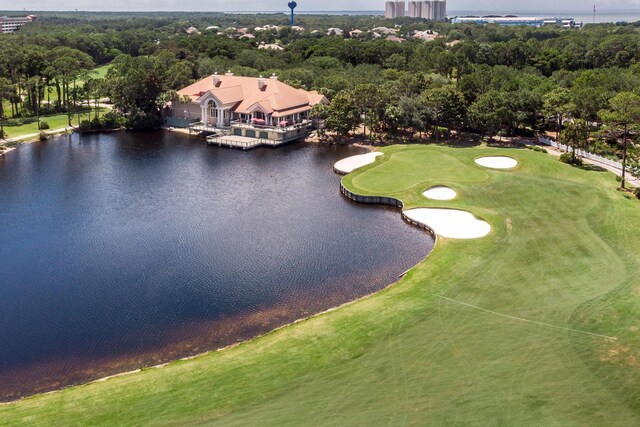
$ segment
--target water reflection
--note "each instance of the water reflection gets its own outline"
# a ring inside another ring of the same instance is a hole
[[[290,321],[381,289],[425,256],[434,244],[428,235],[403,223],[396,210],[353,204],[339,196],[339,177],[332,172],[332,162],[360,151],[349,147],[317,147],[299,144],[277,149],[259,149],[247,152],[204,146],[185,136],[160,132],[148,134],[125,133],[64,137],[53,142],[31,144],[9,153],[0,164],[0,326],[0,399],[5,400],[191,354],[244,339]]]

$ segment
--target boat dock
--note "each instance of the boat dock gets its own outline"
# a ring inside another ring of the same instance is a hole
[[[208,136],[206,139],[208,145],[214,145],[234,148],[238,148],[243,150],[247,150],[261,146],[267,146],[274,147],[282,145],[287,142],[283,140],[274,140],[234,135],[224,135],[222,136]]]

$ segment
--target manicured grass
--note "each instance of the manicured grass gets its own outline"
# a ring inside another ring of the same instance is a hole
[[[50,85],[44,93],[42,101],[44,103],[50,100],[51,103],[55,103],[58,99],[58,96],[55,85]],[[99,67],[94,68],[91,73],[91,78],[97,79],[98,78],[105,78],[108,71],[112,66],[111,64],[107,64]],[[11,118],[11,107],[8,101],[3,102],[7,118]],[[77,83],[80,87],[83,85],[83,81],[78,79]],[[70,87],[73,87],[73,83],[71,83]]]
[[[99,67],[94,68],[91,73],[91,78],[95,79],[100,78],[105,78],[108,71],[112,66],[111,64],[107,64]],[[55,85],[51,85],[48,89],[51,91],[49,95],[45,92],[43,100],[44,101],[50,100],[52,104],[58,100],[58,96]],[[80,79],[76,81],[79,87],[83,87],[84,81]],[[71,82],[70,87],[72,88],[75,86]]]
[[[39,132],[38,129],[37,121],[19,126],[10,126],[6,124],[4,129],[8,136],[8,138],[14,138]],[[68,125],[68,118],[66,113],[50,116],[45,116],[41,117],[41,122],[48,122],[50,129],[46,131],[67,127]],[[71,122],[73,126],[78,126],[78,116],[74,114]],[[80,114],[80,121],[88,119],[88,112]],[[100,114],[104,114],[107,110],[103,108],[99,108]],[[91,115],[93,119],[96,110],[93,108]]]
[[[463,208],[490,222],[494,230],[488,237],[474,240],[439,239],[434,252],[394,286],[371,297],[235,347],[166,366],[0,406],[0,423],[11,425],[217,424],[222,425],[468,425],[634,425],[640,423],[640,278],[640,203],[617,192],[613,174],[576,169],[540,152],[486,148],[453,148],[415,145],[387,147],[377,162],[345,177],[343,182],[354,192],[400,197],[409,207],[430,206]],[[472,163],[480,155],[509,154],[520,162],[516,169],[503,171],[485,169]],[[439,202],[422,198],[421,191],[435,184],[448,184],[459,193],[453,201]],[[612,341],[589,333],[618,337]]]
[[[113,65],[108,64],[93,69],[92,78],[104,78],[111,67]]]

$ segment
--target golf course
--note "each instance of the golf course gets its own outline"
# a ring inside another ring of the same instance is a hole
[[[640,423],[640,200],[620,191],[614,175],[591,165],[579,168],[564,164],[549,154],[529,150],[486,147],[460,147],[415,144],[383,147],[374,162],[343,176],[342,184],[354,194],[392,197],[403,201],[405,210],[417,208],[447,208],[467,211],[490,225],[491,231],[484,237],[469,239],[438,238],[434,250],[396,283],[381,292],[277,330],[244,343],[165,365],[0,405],[0,425],[325,425],[636,425]],[[475,163],[476,158],[505,155],[518,161],[516,167],[495,170]],[[456,192],[450,200],[428,199],[422,192],[435,186],[446,186]]]

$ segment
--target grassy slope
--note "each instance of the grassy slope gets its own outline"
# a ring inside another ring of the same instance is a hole
[[[472,164],[478,155],[501,153],[505,150],[412,146],[385,148],[385,158],[343,179],[354,192],[399,196],[410,206],[447,206],[467,209],[492,223],[493,231],[487,238],[467,241],[440,239],[433,253],[396,285],[372,297],[227,350],[91,385],[86,385],[0,407],[0,423],[34,425],[51,423],[66,424],[257,424],[416,424],[421,423],[598,425],[607,424],[637,424],[640,419],[640,393],[635,355],[640,344],[636,325],[640,326],[638,301],[640,236],[640,205],[613,190],[615,183],[612,174],[580,170],[561,164],[545,154],[513,150],[506,152],[521,161],[513,171],[491,171]],[[439,295],[517,317],[619,337],[617,342],[509,318],[443,299]],[[419,195],[426,187],[445,183],[457,190],[460,197],[448,202],[429,202]]]
[[[9,138],[13,138],[31,134],[38,133],[37,126],[37,121],[35,122],[18,126],[11,126],[5,125],[5,131]],[[49,124],[50,130],[67,127],[68,125],[68,117],[66,113],[61,114],[50,116],[45,116],[41,117],[41,121],[47,122]],[[73,126],[79,126],[77,114],[73,114],[71,122]],[[88,119],[88,114],[83,112],[80,116],[80,121]],[[99,108],[100,113],[102,114],[108,110],[103,108]],[[93,108],[91,116],[93,118],[96,110]]]

